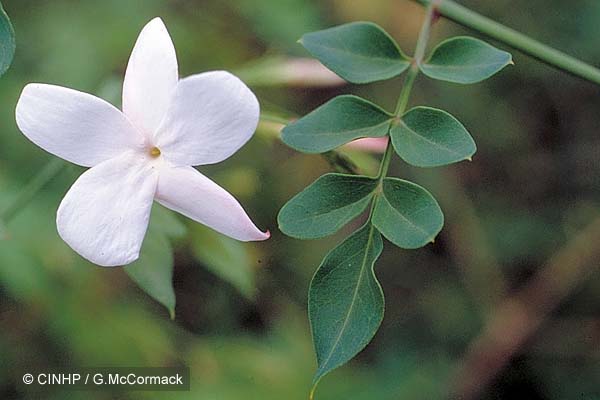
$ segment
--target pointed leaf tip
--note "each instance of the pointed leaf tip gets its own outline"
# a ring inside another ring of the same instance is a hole
[[[133,263],[124,267],[125,271],[134,282],[150,296],[163,305],[168,311],[172,320],[174,318],[176,301],[172,282],[173,266],[174,263],[171,246],[164,232],[151,225],[143,245],[139,259]]]
[[[383,318],[384,306],[383,293],[374,273],[373,267],[383,248],[381,236],[371,224],[367,223],[331,251],[325,258],[312,279],[309,290],[309,316],[318,365],[313,381],[312,396],[320,379],[334,369],[346,363],[363,349],[373,338]]]

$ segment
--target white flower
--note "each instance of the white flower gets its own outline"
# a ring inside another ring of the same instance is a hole
[[[153,200],[221,233],[241,241],[265,240],[270,237],[255,226],[241,206],[229,193],[196,170],[191,166],[217,163],[229,157],[250,139],[259,123],[259,105],[255,95],[236,77],[224,71],[207,72],[179,80],[176,55],[172,41],[161,19],[155,18],[144,27],[134,47],[124,79],[122,112],[100,98],[64,87],[41,84],[30,84],[25,87],[16,108],[16,120],[21,131],[33,142],[47,151],[73,163],[91,168],[81,175],[65,196],[57,211],[57,226],[60,236],[78,253],[94,263],[104,266],[126,265],[137,259],[148,225]]]

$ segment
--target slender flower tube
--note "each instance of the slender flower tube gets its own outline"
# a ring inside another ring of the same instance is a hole
[[[345,145],[345,148],[355,150],[357,150],[374,153],[384,153],[387,147],[389,141],[389,137],[379,137],[375,138],[363,138],[355,140]]]
[[[219,163],[228,158],[251,138],[259,122],[259,105],[255,96],[245,84],[228,72],[212,71],[179,79],[175,50],[167,29],[160,18],[155,18],[144,27],[135,45],[128,64],[123,85],[122,112],[100,98],[64,87],[42,84],[29,84],[24,88],[16,108],[17,124],[25,136],[44,150],[73,163],[90,168],[79,177],[62,200],[57,213],[57,230],[62,239],[83,257],[100,266],[117,266],[129,264],[138,258],[149,221],[153,200],[221,233],[241,241],[267,240],[271,234],[258,229],[235,198],[191,166]]]

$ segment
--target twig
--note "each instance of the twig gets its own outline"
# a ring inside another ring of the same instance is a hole
[[[436,7],[439,14],[459,24],[476,31],[516,49],[546,64],[564,71],[594,83],[600,84],[600,69],[577,59],[531,38],[526,35],[479,14],[450,0],[443,0]],[[413,0],[425,6],[431,4],[433,0]]]

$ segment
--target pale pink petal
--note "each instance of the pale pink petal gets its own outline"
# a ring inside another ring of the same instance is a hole
[[[387,147],[388,143],[388,137],[380,137],[378,138],[363,138],[355,140],[345,145],[344,148],[356,150],[360,150],[368,152],[379,153],[384,153]]]
[[[130,149],[141,148],[144,142],[142,137],[120,111],[105,101],[89,94],[59,86],[35,83],[27,85],[24,89],[16,107],[16,121],[19,128],[27,138],[43,149],[66,160],[82,166],[90,167],[116,156]]]
[[[211,228],[220,233],[241,241],[256,241],[268,239],[270,235],[269,232],[263,233],[255,226],[239,203],[232,195],[192,167],[177,167],[168,165],[160,170],[160,174],[156,199],[159,203]]]
[[[161,150],[166,159],[177,165],[200,165],[220,162],[233,154],[252,137],[259,120],[259,105],[255,96],[245,84],[232,74],[222,71],[214,71],[187,77],[178,83],[173,101],[156,137],[156,144]]]
[[[152,138],[165,115],[178,82],[178,68],[175,50],[167,29],[160,18],[155,18],[144,27],[138,38],[131,55],[126,71],[123,88],[123,111],[127,116],[145,135],[148,139]]]
[[[322,64],[318,60],[310,58],[296,58],[287,60],[283,65],[280,73],[282,77],[286,78],[284,82],[294,86],[305,87],[322,87],[339,86],[348,83]]]
[[[157,184],[158,175],[153,164],[140,155],[130,153],[104,162],[86,171],[69,190],[61,203],[57,213],[57,223],[58,233],[67,244],[83,257],[96,264],[103,266],[117,266],[129,264],[137,259],[148,226],[151,208]]]

